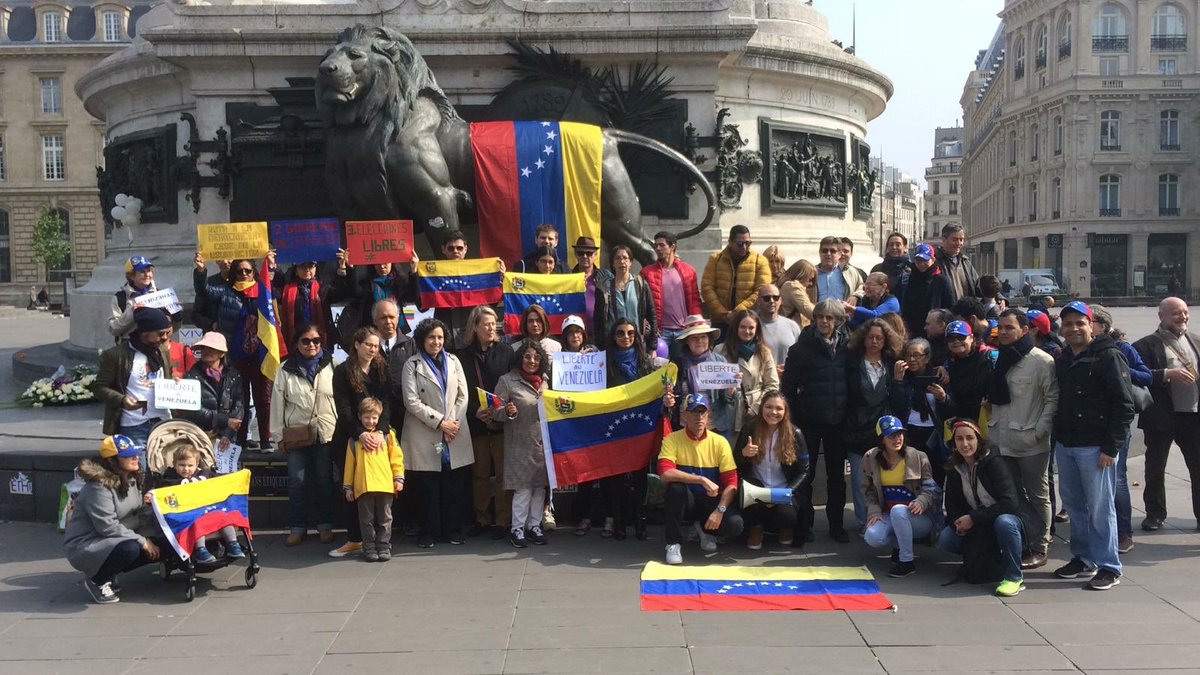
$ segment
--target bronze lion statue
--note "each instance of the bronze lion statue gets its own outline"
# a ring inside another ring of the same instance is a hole
[[[424,231],[434,251],[441,253],[444,233],[466,222],[475,222],[474,201],[475,177],[469,125],[457,113],[427,65],[406,36],[386,27],[367,27],[360,24],[344,30],[319,65],[316,83],[316,103],[325,127],[327,187],[343,220],[402,218],[413,220],[416,231]],[[615,129],[604,129],[601,238],[609,245],[625,244],[643,265],[655,261],[652,249],[641,233],[639,201],[618,151],[618,143],[630,143],[659,152],[685,166],[708,198],[708,212],[702,223],[679,235],[687,238],[709,226],[716,214],[716,198],[711,186],[698,169],[681,154],[654,139]],[[439,217],[445,226],[425,227]]]

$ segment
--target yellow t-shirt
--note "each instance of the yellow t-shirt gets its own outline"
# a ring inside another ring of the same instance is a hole
[[[706,477],[718,484],[736,484],[737,478],[736,467],[729,443],[723,436],[710,430],[702,440],[696,441],[691,438],[684,429],[669,434],[664,440],[659,456],[660,473],[663,469],[663,463],[685,472]],[[688,486],[693,492],[704,493],[703,486],[693,484]],[[725,482],[721,480],[723,474],[726,478]]]
[[[880,477],[885,505],[885,511],[889,510],[896,505],[907,505],[915,499],[915,495],[906,487],[904,478],[906,465],[905,461],[901,460],[892,468],[883,468],[880,473]]]

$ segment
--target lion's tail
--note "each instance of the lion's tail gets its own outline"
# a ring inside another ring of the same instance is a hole
[[[677,234],[680,239],[691,237],[703,231],[714,221],[718,212],[717,197],[711,184],[701,171],[689,160],[682,154],[669,146],[657,140],[636,133],[614,128],[605,128],[604,133],[616,139],[620,143],[626,143],[647,149],[658,153],[679,164],[692,174],[694,182],[698,184],[705,195],[708,205],[706,216],[701,223],[694,227]]]

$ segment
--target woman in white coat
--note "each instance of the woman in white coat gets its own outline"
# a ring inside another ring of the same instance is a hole
[[[463,525],[467,513],[466,472],[475,459],[470,434],[466,427],[466,413],[469,393],[463,369],[458,359],[444,350],[448,330],[444,323],[435,319],[426,319],[419,324],[412,335],[419,351],[404,363],[401,384],[405,415],[401,443],[405,456],[407,471],[422,511],[417,546],[430,549],[438,539],[458,546],[463,543]]]

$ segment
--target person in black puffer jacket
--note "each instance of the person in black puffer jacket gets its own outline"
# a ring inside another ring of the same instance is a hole
[[[947,341],[951,355],[946,367],[949,379],[946,389],[953,404],[950,413],[953,417],[978,421],[982,401],[986,396],[989,389],[993,369],[998,353],[975,339],[970,328],[965,322],[955,321],[950,324],[947,331]]]
[[[201,408],[195,411],[175,410],[175,416],[190,421],[214,438],[218,438],[221,448],[236,440],[244,410],[244,401],[240,374],[236,369],[227,367],[225,356],[228,350],[227,343],[223,335],[215,331],[209,331],[194,346],[200,353],[200,360],[186,373],[185,378],[199,380],[201,388]]]
[[[883,319],[872,319],[855,331],[849,338],[850,359],[847,371],[847,395],[846,416],[843,429],[843,442],[851,470],[851,487],[855,515],[861,530],[866,528],[867,509],[861,486],[861,462],[866,452],[879,444],[875,425],[880,418],[890,414],[888,381],[891,376],[895,362],[903,348],[903,338]]]
[[[949,281],[938,266],[936,256],[932,248],[926,244],[919,244],[912,255],[913,263],[906,286],[897,296],[902,298],[901,315],[908,329],[909,336],[924,336],[926,319],[930,310],[948,308],[951,304],[952,291]]]
[[[827,516],[832,537],[843,544],[849,541],[843,522],[846,498],[844,476],[845,449],[842,440],[847,398],[848,336],[844,327],[847,316],[840,300],[827,299],[818,303],[813,312],[813,323],[802,331],[798,340],[788,351],[781,388],[788,401],[794,421],[804,434],[810,457],[810,465],[815,467],[818,454],[824,449],[828,487]],[[802,487],[802,503],[807,505],[808,517],[812,517],[811,477]]]

